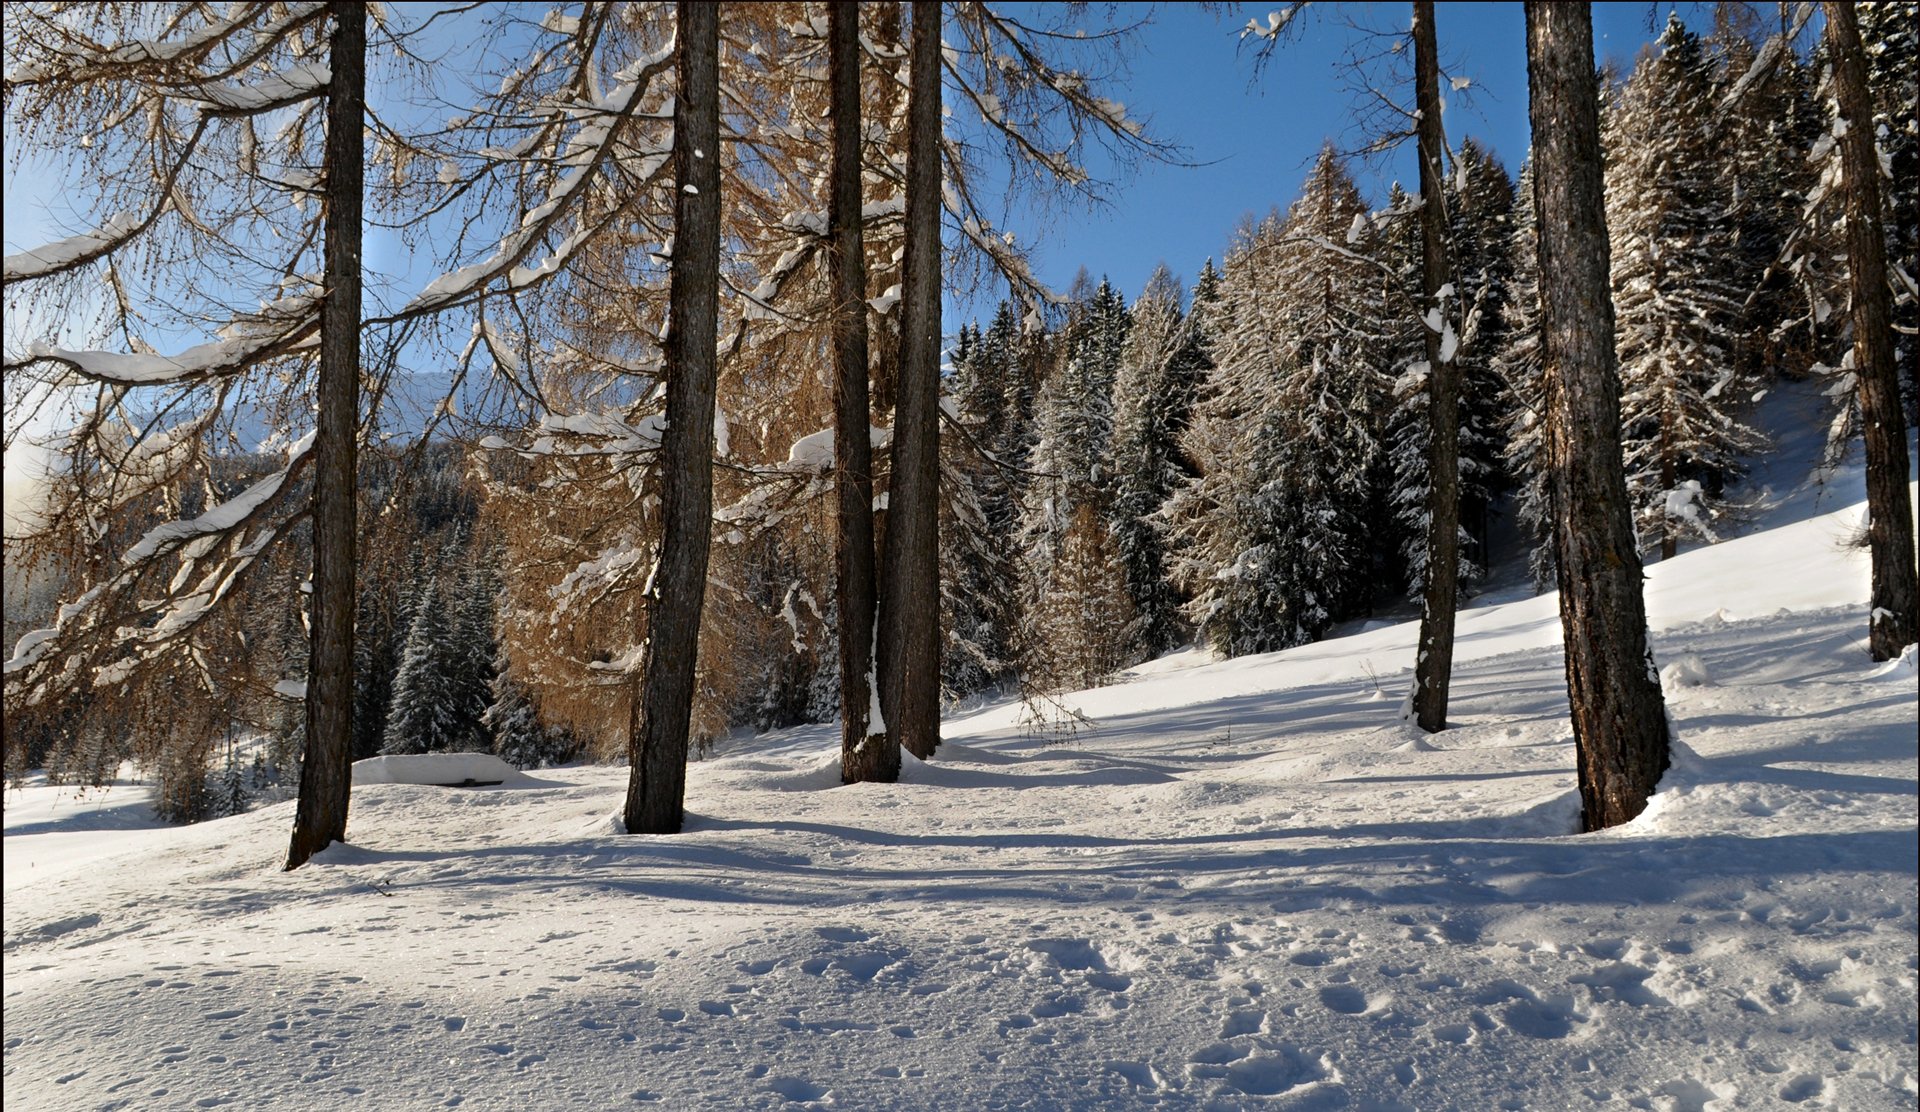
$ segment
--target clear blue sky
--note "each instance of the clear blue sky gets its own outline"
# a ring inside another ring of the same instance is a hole
[[[1148,121],[1152,132],[1182,145],[1197,166],[1148,165],[1114,182],[1110,205],[1090,211],[1057,205],[1009,213],[1003,223],[1034,250],[1038,274],[1055,289],[1066,289],[1079,267],[1111,277],[1130,299],[1162,259],[1190,283],[1204,258],[1220,256],[1240,216],[1290,204],[1321,145],[1330,139],[1343,148],[1358,147],[1366,137],[1352,122],[1358,97],[1346,60],[1353,48],[1405,31],[1411,4],[1314,4],[1257,79],[1250,50],[1240,49],[1239,30],[1253,13],[1265,14],[1271,3],[1234,6],[1216,18],[1193,5],[1174,3],[1152,7],[1152,22],[1140,32],[1125,79],[1102,90]],[[1522,12],[1518,3],[1446,3],[1436,9],[1442,64],[1450,76],[1471,81],[1468,94],[1451,93],[1446,120],[1450,141],[1475,135],[1516,171],[1527,146],[1525,58]],[[21,165],[7,144],[4,237],[9,253],[82,228],[84,198],[70,197],[57,165]],[[1702,31],[1711,23],[1709,4],[1641,2],[1593,5],[1598,60],[1627,66],[1673,9]],[[1390,181],[1411,176],[1410,155],[1406,151],[1355,169],[1364,190],[1377,202]],[[1002,291],[991,284],[970,299],[947,301],[947,331],[974,316],[986,317]],[[1058,5],[1012,4],[1042,23],[1055,17]],[[404,260],[385,258],[376,243],[369,258],[391,275],[405,271]],[[1120,4],[1115,18],[1125,21],[1147,14],[1148,6]],[[9,331],[16,339],[25,320],[11,319]]]
[[[1263,17],[1275,3],[1239,5],[1217,19],[1193,4],[1160,4],[1139,36],[1126,82],[1107,93],[1149,122],[1151,133],[1181,143],[1198,166],[1147,165],[1111,190],[1112,204],[1093,210],[1050,208],[1038,222],[1013,213],[1006,223],[1035,251],[1038,275],[1054,289],[1065,289],[1083,264],[1095,279],[1106,274],[1131,300],[1161,260],[1190,285],[1205,258],[1219,258],[1242,215],[1290,205],[1324,142],[1355,150],[1367,139],[1353,124],[1357,82],[1346,63],[1351,51],[1376,52],[1385,44],[1374,36],[1405,31],[1412,17],[1410,3],[1313,5],[1256,79],[1251,47],[1240,49],[1238,31],[1256,11]],[[1449,2],[1435,5],[1441,63],[1448,76],[1472,82],[1466,94],[1449,92],[1445,122],[1450,143],[1470,135],[1492,149],[1515,175],[1529,146],[1524,24],[1521,4]],[[1711,28],[1710,4],[1630,2],[1593,4],[1597,62],[1615,61],[1624,73],[1673,10],[1702,34]],[[1364,192],[1377,205],[1394,179],[1412,183],[1412,153],[1404,149],[1391,157],[1352,166]],[[948,331],[974,316],[988,317],[1004,288],[947,302]],[[1120,5],[1119,19],[1130,18],[1129,5]]]

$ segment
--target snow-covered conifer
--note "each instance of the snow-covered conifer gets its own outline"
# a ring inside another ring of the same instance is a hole
[[[1674,15],[1659,40],[1660,52],[1641,59],[1606,118],[1608,222],[1622,394],[1622,434],[1640,544],[1670,558],[1682,536],[1711,539],[1721,486],[1738,468],[1738,458],[1760,446],[1760,436],[1737,419],[1737,408],[1747,395],[1733,359],[1733,338],[1746,292],[1736,287],[1729,264],[1736,242],[1728,215],[1730,204],[1716,163],[1720,150],[1711,71],[1700,40]]]

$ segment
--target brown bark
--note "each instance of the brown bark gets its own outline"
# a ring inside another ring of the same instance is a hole
[[[893,782],[899,777],[900,748],[881,724],[870,723],[872,650],[874,645],[875,575],[864,248],[862,219],[859,9],[853,0],[836,0],[828,9],[829,81],[833,139],[829,216],[831,251],[828,258],[835,369],[835,475],[837,502],[836,580],[842,720],[842,782]]]
[[[1453,358],[1442,358],[1441,335],[1423,324],[1429,395],[1429,476],[1427,562],[1413,704],[1416,722],[1426,732],[1439,732],[1446,727],[1458,592],[1459,484],[1458,480],[1459,370]],[[1440,112],[1434,6],[1431,0],[1417,0],[1412,27],[1415,50],[1417,133],[1423,252],[1423,311],[1442,305],[1439,292],[1449,279],[1443,159],[1445,145]]]
[[[1854,360],[1867,462],[1868,538],[1872,569],[1869,647],[1873,661],[1892,659],[1920,638],[1920,572],[1916,572],[1914,524],[1908,494],[1909,461],[1894,350],[1894,336],[1884,243],[1884,211],[1865,56],[1853,4],[1829,2],[1824,5],[1833,70],[1833,85],[1845,131],[1839,138],[1844,177]]]
[[[337,0],[329,5],[332,22],[324,152],[324,296],[321,313],[312,521],[314,561],[308,672],[304,706],[306,732],[297,806],[286,869],[296,869],[334,841],[345,841],[351,778],[354,619],[356,610],[356,458],[360,341],[365,88],[365,5],[349,0]]]
[[[1528,1],[1526,8],[1535,197],[1538,230],[1543,364],[1551,386],[1548,409],[1553,513],[1568,689],[1586,831],[1618,825],[1639,814],[1669,763],[1669,741],[1662,692],[1647,641],[1642,581],[1620,445],[1620,390],[1609,287],[1609,250],[1605,225],[1590,11],[1585,3]]]
[[[630,780],[624,815],[628,833],[677,833],[682,827],[691,711],[710,544],[715,397],[719,245],[718,4],[682,0],[677,5],[679,89],[675,104],[674,156],[676,161],[675,232],[669,279],[669,326],[664,346],[668,425],[661,444],[663,536],[659,561],[648,597],[649,623],[638,712],[629,729]]]
[[[901,350],[882,581],[879,655],[882,706],[891,731],[905,749],[925,760],[939,744],[940,675],[938,549],[938,412],[940,223],[940,3],[936,0],[913,0],[910,50],[908,147]]]

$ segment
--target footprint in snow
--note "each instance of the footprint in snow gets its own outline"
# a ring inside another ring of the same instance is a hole
[[[807,1103],[824,1101],[830,1097],[831,1090],[826,1087],[801,1078],[783,1077],[773,1077],[768,1083],[770,1089],[791,1103]]]

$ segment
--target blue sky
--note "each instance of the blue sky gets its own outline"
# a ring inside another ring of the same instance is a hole
[[[1149,164],[1114,179],[1106,206],[1084,208],[1056,205],[1007,213],[1003,223],[1033,250],[1037,273],[1052,287],[1065,290],[1080,267],[1111,278],[1129,299],[1138,293],[1154,266],[1163,260],[1189,283],[1206,257],[1219,257],[1241,216],[1289,204],[1323,142],[1357,148],[1367,137],[1353,122],[1355,105],[1364,102],[1346,60],[1356,51],[1377,51],[1408,25],[1410,4],[1315,4],[1257,78],[1251,51],[1240,48],[1239,30],[1254,11],[1264,15],[1271,4],[1235,6],[1217,17],[1192,4],[1115,5],[1116,20],[1152,19],[1137,35],[1125,74],[1099,91],[1122,101],[1158,135],[1184,146],[1191,166]],[[1450,142],[1472,134],[1516,171],[1528,144],[1523,14],[1519,3],[1439,3],[1436,20],[1444,70],[1471,83],[1467,94],[1450,93],[1446,121]],[[11,143],[6,158],[4,240],[8,253],[71,233],[84,226],[85,198],[70,194],[55,165],[20,166]],[[1634,2],[1593,5],[1598,61],[1615,61],[1625,70],[1672,10],[1703,31],[1712,21],[1707,4]],[[1404,147],[1390,156],[1354,166],[1364,190],[1378,203],[1390,181],[1411,177],[1410,153]],[[948,299],[945,326],[949,334],[970,318],[989,316],[1002,290],[991,282],[971,296]],[[392,237],[376,237],[368,259],[392,275],[410,269],[381,251]],[[1044,23],[1058,16],[1059,5],[1013,4],[1024,16]],[[9,312],[9,335],[29,323]],[[1090,166],[1102,178],[1113,171],[1096,160]]]
[[[1379,50],[1379,34],[1406,31],[1411,4],[1315,4],[1256,79],[1251,48],[1239,49],[1239,30],[1256,9],[1263,17],[1271,4],[1240,5],[1217,19],[1193,4],[1158,5],[1136,43],[1127,80],[1107,93],[1150,122],[1150,132],[1185,145],[1195,166],[1149,165],[1122,179],[1109,204],[1095,209],[1049,209],[1041,221],[1012,214],[1006,223],[1035,251],[1038,275],[1056,289],[1065,289],[1083,264],[1093,277],[1109,276],[1129,299],[1138,294],[1155,265],[1163,260],[1190,285],[1205,257],[1220,257],[1241,215],[1290,204],[1324,142],[1356,150],[1367,137],[1352,124],[1358,97],[1346,62],[1350,52]],[[1436,5],[1436,28],[1446,76],[1470,80],[1467,94],[1450,93],[1445,120],[1450,143],[1470,135],[1492,149],[1515,175],[1528,146],[1524,19],[1521,4],[1449,2]],[[1711,28],[1709,4],[1634,2],[1593,4],[1596,62],[1617,61],[1623,73],[1674,10],[1698,32]],[[1393,180],[1412,181],[1412,152],[1403,148],[1392,156],[1352,167],[1364,192],[1378,204]],[[986,318],[1000,293],[990,290],[972,298],[948,300],[948,330],[974,315]]]

